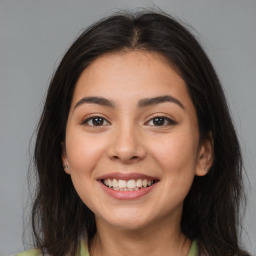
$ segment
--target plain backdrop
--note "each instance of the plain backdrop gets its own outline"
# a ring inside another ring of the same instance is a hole
[[[29,165],[30,153],[33,149],[33,138],[29,150],[29,144],[43,105],[43,101],[49,81],[54,70],[68,47],[81,30],[99,19],[121,9],[132,10],[139,7],[150,8],[159,8],[189,24],[194,28],[192,32],[197,36],[212,61],[222,83],[226,94],[241,144],[247,175],[245,179],[248,197],[247,208],[243,220],[243,242],[252,255],[256,255],[256,223],[255,219],[256,209],[256,174],[255,170],[256,162],[256,117],[255,113],[256,105],[256,0],[157,0],[153,1],[101,0],[0,0],[0,172],[0,256],[7,255],[24,250],[22,234],[24,228],[23,223],[28,217],[28,212],[30,205],[28,198],[27,172]],[[26,238],[25,243],[26,248],[30,247],[30,241]]]

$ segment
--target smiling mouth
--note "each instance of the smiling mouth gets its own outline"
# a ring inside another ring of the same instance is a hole
[[[158,180],[148,179],[131,179],[127,180],[117,179],[102,179],[101,182],[106,186],[114,190],[119,191],[137,191],[145,188],[150,187],[156,183],[157,181]]]

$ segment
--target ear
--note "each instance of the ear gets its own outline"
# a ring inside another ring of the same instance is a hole
[[[66,151],[66,147],[64,142],[61,143],[62,151],[62,162],[64,170],[67,174],[70,174],[70,171],[69,164]]]
[[[210,131],[209,133],[201,144],[198,151],[198,155],[196,168],[195,175],[199,176],[203,176],[207,174],[213,163],[214,155],[214,146],[213,141],[212,134]]]

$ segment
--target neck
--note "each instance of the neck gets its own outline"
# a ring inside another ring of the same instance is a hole
[[[92,243],[91,252],[91,256],[98,256],[102,255],[107,256],[117,256],[121,255],[126,256],[126,255],[141,256],[147,255],[148,256],[170,255],[183,256],[187,256],[192,242],[182,234],[180,230],[179,224],[170,225],[170,222],[162,221],[156,225],[149,226],[132,230],[130,230],[114,227],[100,221],[97,221],[97,232]]]

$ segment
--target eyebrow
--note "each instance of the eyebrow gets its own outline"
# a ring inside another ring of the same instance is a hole
[[[92,104],[97,104],[102,106],[106,106],[114,108],[115,106],[114,102],[105,98],[99,97],[84,97],[75,104],[74,109],[81,105],[85,103]]]
[[[169,95],[163,95],[165,96],[160,96],[152,98],[149,98],[143,99],[138,102],[138,105],[141,109],[141,107],[145,107],[154,105],[162,103],[169,102],[174,103],[181,107],[183,109],[185,109],[184,105],[177,99]]]
[[[139,101],[137,105],[140,108],[155,105],[162,103],[169,102],[174,103],[181,107],[183,109],[185,109],[184,105],[177,99],[169,95],[165,95],[163,96],[159,96],[151,98],[146,98]],[[112,107],[110,108],[115,108],[115,105],[113,101],[102,97],[93,96],[91,97],[85,97],[80,100],[75,104],[74,109],[75,109],[79,106],[85,103],[92,104],[97,104],[103,106]]]

